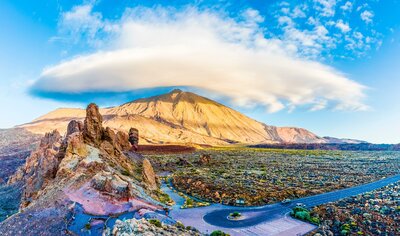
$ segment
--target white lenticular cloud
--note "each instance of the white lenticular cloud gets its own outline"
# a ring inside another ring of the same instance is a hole
[[[309,106],[311,110],[319,110],[327,107],[350,110],[363,110],[368,108],[362,101],[364,97],[364,86],[348,78],[334,69],[321,63],[300,58],[292,53],[291,45],[277,39],[265,38],[258,24],[263,20],[255,10],[245,11],[242,19],[233,19],[214,12],[207,12],[189,8],[179,11],[161,8],[155,9],[134,8],[126,11],[125,15],[112,27],[119,31],[108,39],[110,42],[107,48],[91,54],[78,56],[70,60],[44,69],[40,77],[34,84],[32,89],[43,92],[77,93],[102,91],[113,92],[123,92],[145,88],[175,86],[183,86],[199,88],[231,98],[238,105],[245,105],[255,104],[264,106],[271,112],[298,106]]]

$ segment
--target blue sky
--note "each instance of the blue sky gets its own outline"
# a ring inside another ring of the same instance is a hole
[[[174,87],[181,87],[215,99],[267,124],[304,127],[320,135],[361,139],[379,143],[400,143],[400,107],[395,104],[399,100],[400,76],[400,17],[397,13],[400,8],[400,2],[395,0],[354,1],[336,0],[278,1],[207,1],[49,1],[5,0],[0,2],[0,101],[3,113],[0,119],[0,128],[6,128],[29,121],[58,107],[82,107],[92,100],[103,106],[117,105],[136,98],[163,93]]]

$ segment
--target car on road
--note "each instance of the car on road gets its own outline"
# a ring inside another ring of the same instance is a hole
[[[285,199],[280,203],[285,204],[287,204],[291,202],[291,199]]]

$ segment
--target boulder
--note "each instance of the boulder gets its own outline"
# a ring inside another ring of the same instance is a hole
[[[190,163],[185,159],[181,157],[179,157],[179,160],[175,163],[179,166],[192,166],[192,164]]]
[[[135,128],[131,128],[129,131],[129,142],[131,143],[133,151],[137,151],[138,149],[139,135],[139,131]]]
[[[210,164],[211,158],[212,157],[208,154],[203,154],[200,156],[199,163],[201,165],[205,165]]]
[[[153,168],[150,162],[146,157],[143,161],[143,167],[142,174],[143,180],[146,185],[150,190],[154,190],[157,189],[157,183],[156,176],[154,172]]]
[[[95,189],[101,192],[106,192],[110,194],[116,194],[121,197],[129,197],[130,195],[129,186],[128,182],[125,181],[121,179],[118,175],[114,175],[108,172],[103,171],[98,173],[92,178],[91,182],[91,186]]]
[[[100,146],[102,140],[103,134],[103,130],[104,130],[102,126],[103,119],[101,113],[100,115],[99,109],[97,105],[93,103],[89,104],[86,110],[86,117],[84,121],[83,134],[84,140],[88,143],[95,145],[96,147]]]

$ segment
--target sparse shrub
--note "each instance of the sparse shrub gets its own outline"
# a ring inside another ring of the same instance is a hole
[[[130,176],[130,172],[125,169],[122,169],[121,172],[121,174],[126,176]]]
[[[234,211],[236,212],[231,213],[230,215],[233,217],[240,217],[241,215],[241,213]]]
[[[220,230],[215,230],[217,231],[213,231],[210,235],[211,236],[229,236],[231,235],[227,234]]]
[[[317,217],[311,217],[310,222],[314,224],[319,225],[320,223],[320,219]]]
[[[175,225],[176,227],[180,229],[184,229],[185,227],[181,222],[177,221]]]
[[[187,198],[186,201],[186,205],[189,205],[187,206],[192,205],[194,204],[194,202],[191,198]]]
[[[86,230],[90,230],[91,228],[91,224],[90,223],[86,223],[84,226]]]
[[[344,229],[339,233],[342,235],[348,235],[349,233],[349,231]]]
[[[149,222],[150,223],[156,226],[157,227],[162,227],[162,223],[157,219],[150,219]]]

